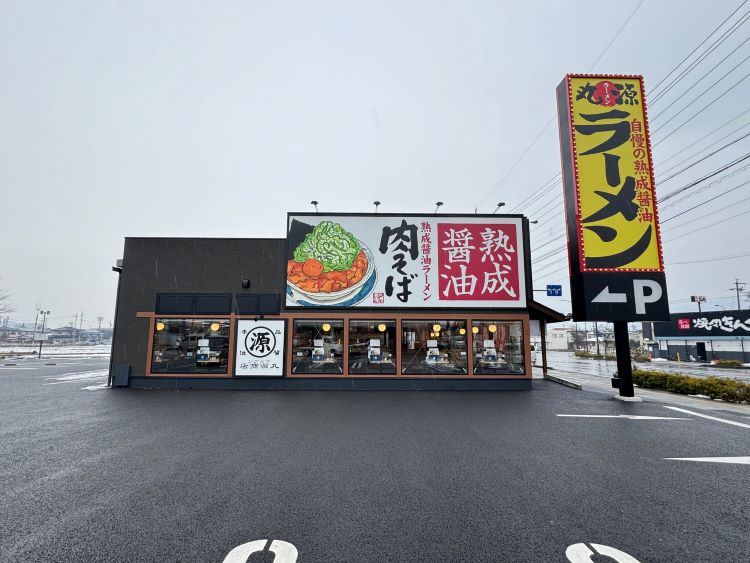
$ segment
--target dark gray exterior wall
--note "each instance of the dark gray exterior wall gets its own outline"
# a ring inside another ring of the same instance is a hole
[[[132,238],[126,238],[119,287],[112,354],[113,371],[125,365],[129,366],[131,378],[145,376],[149,328],[149,319],[135,317],[138,311],[154,311],[157,293],[181,292],[226,293],[283,293],[283,277],[285,270],[285,239]],[[243,289],[240,282],[244,278],[250,280],[250,289]]]
[[[126,238],[118,294],[112,354],[112,376],[126,374],[129,387],[161,389],[304,389],[373,390],[377,389],[432,390],[520,390],[531,389],[531,379],[478,380],[430,378],[398,380],[392,378],[345,379],[235,378],[214,378],[146,377],[145,372],[148,351],[149,319],[136,317],[137,312],[154,312],[158,293],[274,293],[284,296],[286,264],[286,239],[136,238]],[[554,314],[562,319],[562,315],[532,303],[531,318],[542,318]],[[243,278],[250,280],[250,287],[244,290],[240,284]],[[423,310],[427,316],[440,310]]]

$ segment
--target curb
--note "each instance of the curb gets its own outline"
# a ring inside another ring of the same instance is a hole
[[[544,379],[578,390],[582,390],[582,385],[579,383],[565,379],[555,375],[545,374]]]

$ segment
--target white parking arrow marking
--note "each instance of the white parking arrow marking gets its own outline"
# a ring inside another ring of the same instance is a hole
[[[743,464],[750,465],[750,456],[740,456],[736,457],[717,457],[695,458],[663,458],[667,460],[692,461],[699,462],[730,463],[728,464]]]
[[[591,543],[592,550],[586,545],[582,543],[578,543],[568,547],[565,554],[569,562],[574,563],[593,563],[594,559],[591,557],[597,554],[606,556],[618,563],[639,563],[639,561],[630,555],[613,547],[599,544]]]
[[[592,299],[592,302],[597,303],[627,303],[627,293],[610,293],[609,286],[605,286],[605,287],[597,296]]]
[[[230,551],[224,559],[223,563],[246,563],[249,557],[253,554],[263,552],[268,542],[265,538],[246,543],[236,547]],[[274,555],[273,563],[296,563],[298,556],[298,552],[293,544],[281,540],[272,540],[268,549]]]

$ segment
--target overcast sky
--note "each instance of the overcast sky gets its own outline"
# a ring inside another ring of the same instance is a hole
[[[381,212],[433,212],[435,200],[444,201],[443,212],[492,212],[499,200],[511,211],[560,171],[554,90],[567,71],[644,74],[657,179],[664,179],[708,152],[750,131],[750,111],[691,148],[686,147],[749,108],[748,79],[673,134],[675,128],[750,72],[748,60],[667,124],[667,120],[750,54],[750,30],[747,22],[657,102],[650,91],[740,4],[740,0],[703,2],[639,0],[605,3],[468,1],[320,2],[50,1],[0,0],[0,175],[3,242],[0,257],[0,286],[12,292],[16,320],[34,320],[36,303],[52,311],[52,326],[66,324],[83,311],[87,325],[103,314],[106,326],[113,315],[116,279],[111,267],[122,254],[124,236],[284,237],[286,211],[309,211],[311,199],[319,200],[321,211],[371,212],[373,199],[382,201]],[[672,310],[690,310],[689,295],[708,295],[707,309],[735,306],[729,288],[735,278],[750,282],[750,256],[703,262],[749,251],[750,193],[750,159],[726,171],[737,173],[660,212]],[[521,210],[540,222],[532,229],[532,252],[538,258],[563,245],[562,188],[555,183],[539,202]],[[658,186],[660,197],[750,151],[750,136]],[[561,253],[535,264],[535,287],[566,280],[565,255]],[[562,299],[542,299],[563,312],[571,311],[567,286]],[[667,218],[704,201],[708,203],[664,223]],[[606,50],[608,44],[638,5],[632,19]],[[733,17],[736,22],[750,7],[749,3]],[[715,71],[694,87],[695,82],[714,67]],[[668,170],[697,151],[700,155]]]

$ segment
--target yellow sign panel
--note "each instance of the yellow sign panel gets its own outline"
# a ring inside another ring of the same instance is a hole
[[[570,75],[567,80],[574,181],[577,201],[576,217],[580,271],[663,271],[663,265],[656,207],[653,173],[642,81],[641,77]]]

